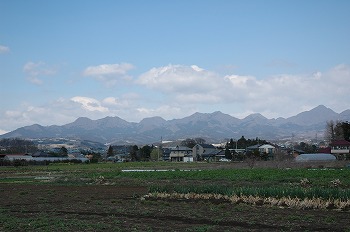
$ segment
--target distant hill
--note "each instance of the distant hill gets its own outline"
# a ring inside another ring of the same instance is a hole
[[[118,117],[110,117],[94,120],[84,117],[79,118],[71,123],[60,126],[43,126],[36,124],[19,128],[11,132],[1,135],[0,138],[10,138],[14,137],[23,138],[51,138],[55,137],[76,138],[104,143],[133,144],[143,144],[159,142],[161,137],[166,140],[171,140],[200,137],[212,142],[216,142],[226,138],[239,138],[243,135],[248,138],[253,138],[258,137],[271,140],[289,137],[293,134],[299,137],[314,138],[317,133],[322,138],[327,121],[334,120],[350,121],[350,110],[346,110],[339,114],[324,106],[321,105],[309,111],[302,112],[294,116],[287,118],[268,119],[259,113],[249,115],[243,119],[239,119],[223,113],[219,111],[211,113],[195,113],[187,117],[180,119],[166,120],[160,117],[145,118],[138,123],[129,122]]]

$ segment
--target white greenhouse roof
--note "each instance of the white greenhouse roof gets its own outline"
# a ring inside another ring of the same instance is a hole
[[[296,157],[295,160],[295,161],[299,162],[308,161],[331,161],[336,160],[336,157],[334,155],[325,153],[312,153],[308,154],[302,154]]]
[[[261,149],[271,148],[275,148],[275,147],[269,144],[266,144],[259,147]]]

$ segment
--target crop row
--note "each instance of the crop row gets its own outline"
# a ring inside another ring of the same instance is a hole
[[[339,183],[337,187],[341,187],[345,188],[350,187],[350,169],[341,169],[327,170],[319,169],[315,170],[303,169],[292,169],[288,170],[284,169],[216,169],[214,170],[183,171],[179,170],[163,172],[124,172],[118,173],[118,176],[145,179],[157,179],[180,180],[204,180],[215,181],[222,180],[229,181],[233,183],[240,183],[244,182],[248,184],[254,185],[254,183],[265,183],[275,185],[285,185],[289,183],[305,184],[312,186],[326,187],[337,183],[331,182],[339,179]],[[301,183],[301,180],[307,180],[307,182]]]
[[[270,205],[274,206],[283,207],[305,209],[331,209],[350,210],[350,200],[333,199],[311,198],[285,197],[278,198],[274,197],[266,197],[254,195],[231,195],[231,196],[219,194],[209,193],[198,194],[194,193],[180,193],[174,192],[170,193],[158,192],[154,192],[148,194],[141,198],[141,200],[173,199],[178,200],[212,200],[219,201],[230,202],[234,204],[239,204],[241,203],[255,205]]]
[[[180,185],[154,185],[149,187],[149,192],[173,193],[174,192],[182,194],[187,194],[191,193],[200,194],[217,194],[229,196],[257,196],[266,198],[271,197],[278,198],[287,197],[304,199],[307,198],[333,199],[348,200],[350,199],[350,189],[328,188],[315,187],[311,188],[295,187],[290,187],[288,188],[279,186],[275,187],[238,187],[214,185],[186,185],[188,186]]]

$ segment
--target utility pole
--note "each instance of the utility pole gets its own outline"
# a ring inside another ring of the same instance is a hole
[[[160,151],[162,144],[162,137],[161,135],[160,145],[158,147],[158,157],[157,161],[161,160],[160,159]]]
[[[294,157],[294,133],[292,133],[292,154]]]

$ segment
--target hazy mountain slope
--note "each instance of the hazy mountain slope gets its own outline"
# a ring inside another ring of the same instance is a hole
[[[6,134],[0,136],[0,138],[8,138],[12,137],[27,138],[60,137],[72,137],[81,139],[106,143],[132,143],[141,144],[158,142],[162,138],[166,140],[171,140],[200,137],[204,138],[208,141],[219,141],[225,138],[238,138],[243,135],[248,138],[253,138],[258,137],[266,139],[276,139],[286,137],[291,137],[292,134],[296,136],[312,137],[316,134],[322,134],[325,128],[326,122],[330,120],[335,120],[350,121],[350,110],[346,110],[339,114],[324,106],[321,105],[311,110],[303,112],[288,118],[269,119],[258,113],[249,115],[243,119],[239,119],[223,113],[219,111],[211,113],[195,113],[187,117],[180,119],[166,120],[160,117],[145,118],[138,123],[132,123],[118,117],[106,117],[98,120],[94,120],[84,117],[79,118],[73,122],[62,126],[43,126],[36,124],[20,128]]]
[[[323,123],[328,120],[335,118],[336,118],[340,115],[335,112],[329,108],[326,107],[322,105],[316,106],[318,107],[311,109],[313,110],[303,112],[291,117],[286,119],[286,122],[295,124],[300,125],[311,125],[316,124]]]

